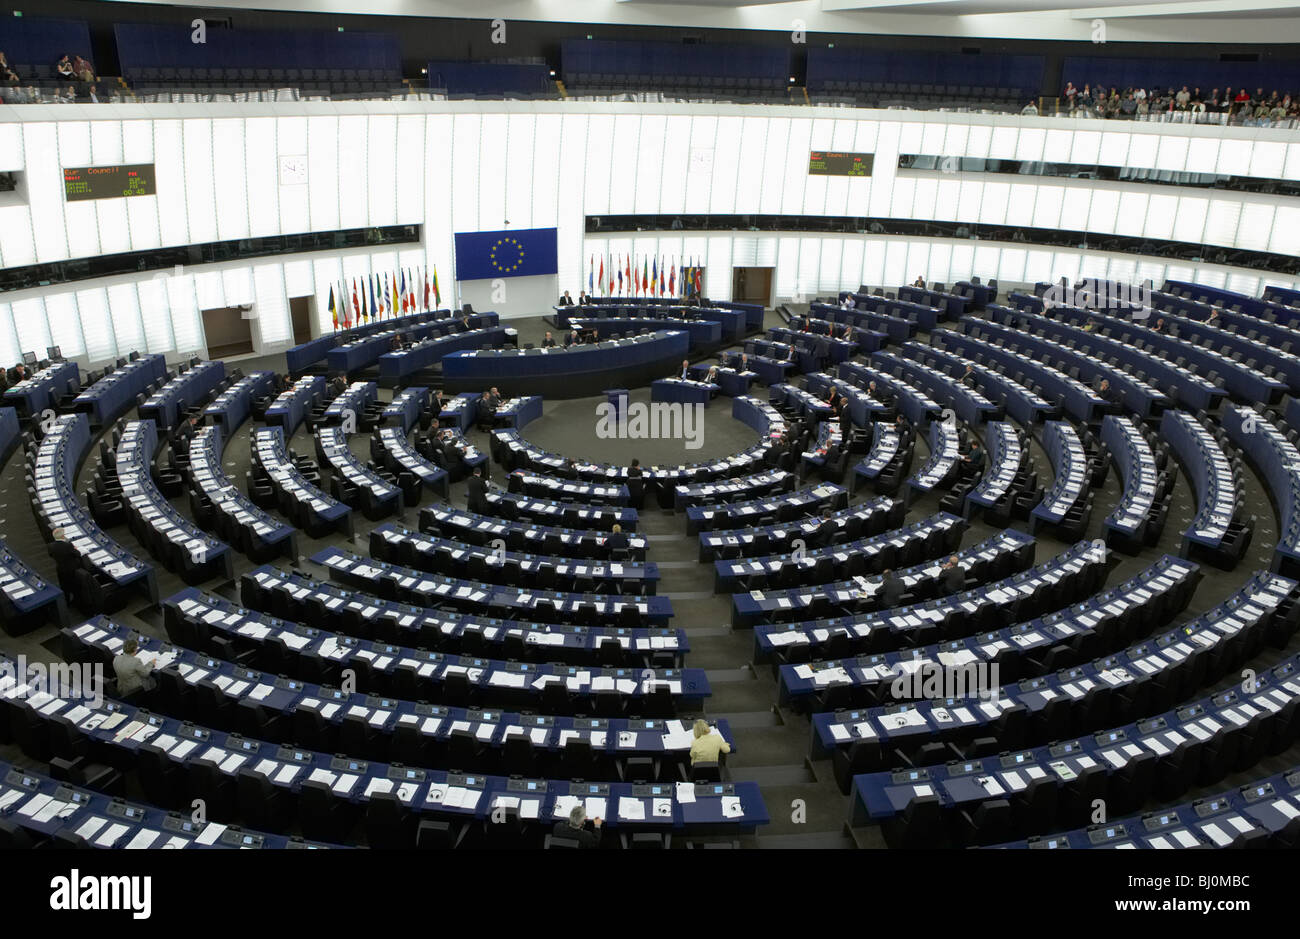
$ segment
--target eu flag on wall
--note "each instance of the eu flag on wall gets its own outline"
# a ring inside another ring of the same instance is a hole
[[[551,275],[558,273],[557,254],[557,229],[545,228],[455,234],[456,266],[457,279],[462,281],[508,277]]]

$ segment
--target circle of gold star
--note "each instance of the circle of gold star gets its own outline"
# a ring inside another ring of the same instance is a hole
[[[490,251],[489,256],[494,269],[503,272],[515,272],[522,266],[525,252],[519,241],[510,237],[497,239]],[[504,245],[512,246],[516,253],[513,263],[504,259],[499,262],[497,256],[498,249],[502,249]]]

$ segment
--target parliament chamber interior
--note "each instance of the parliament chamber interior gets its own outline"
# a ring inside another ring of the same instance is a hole
[[[782,4],[593,3],[588,22],[539,0],[501,20],[454,2],[438,20],[389,4],[359,13],[61,1],[0,23],[0,846],[10,849],[963,849],[1028,850],[1296,848],[1300,829],[1300,28],[1276,9],[1222,19],[1183,3],[1083,19],[1039,2],[1052,33],[993,2],[812,4],[792,29]]]

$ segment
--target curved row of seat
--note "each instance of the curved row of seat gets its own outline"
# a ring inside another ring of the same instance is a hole
[[[740,590],[789,589],[802,584],[824,584],[837,578],[862,576],[888,569],[909,567],[921,561],[949,554],[958,546],[967,525],[963,519],[947,513],[938,513],[905,526],[853,541],[846,541],[810,548],[805,544],[797,553],[715,560],[715,592]]]
[[[953,697],[868,709],[870,739],[862,742],[883,761],[872,768],[881,769],[901,753],[918,754],[914,766],[934,761],[920,749],[937,743],[970,744],[971,753],[991,752],[991,748],[1010,751],[1040,742],[1055,741],[1167,710],[1199,688],[1253,657],[1268,640],[1284,645],[1300,620],[1295,581],[1262,571],[1231,598],[1193,620],[1113,654],[1045,676],[997,686],[997,673],[978,675]]]
[[[234,574],[230,546],[207,535],[191,521],[180,514],[160,492],[152,477],[152,464],[158,444],[155,421],[150,420],[130,421],[124,429],[116,450],[116,470],[130,527],[136,538],[170,569],[181,573],[187,583],[196,583],[217,576],[228,579]]]
[[[879,707],[904,701],[923,700],[965,678],[965,691],[975,691],[979,675],[995,676],[1004,684],[1049,673],[1115,651],[1169,623],[1190,601],[1203,574],[1197,565],[1168,554],[1123,584],[1100,591],[1067,607],[985,633],[896,652],[880,653],[858,660],[864,679],[860,692],[864,707]],[[838,751],[847,751],[861,740],[876,740],[880,728],[868,721],[864,710],[845,709],[812,714],[812,758],[835,755],[836,778],[847,795],[851,773],[863,768],[841,760]],[[875,758],[870,749],[856,758]]]
[[[855,795],[868,815],[883,822],[886,840],[895,845],[996,844],[1015,836],[1036,835],[1089,822],[1100,799],[1109,816],[1133,812],[1152,797],[1165,802],[1194,786],[1216,783],[1229,773],[1247,769],[1268,754],[1287,749],[1300,731],[1300,656],[1292,656],[1256,678],[1249,689],[1233,688],[1184,704],[1174,710],[1052,745],[913,770],[908,781],[895,783],[896,773],[861,775],[854,779]],[[1199,839],[1169,841],[1168,823],[1146,828],[1148,838],[1163,830],[1166,847],[1199,845]],[[1299,824],[1292,826],[1292,837],[1300,836]]]
[[[876,578],[860,575],[831,583],[810,583],[805,577],[793,588],[732,593],[733,627],[741,628],[782,622],[798,616],[817,615],[839,610],[851,616],[868,609],[879,609],[882,602],[883,577]],[[1008,572],[1024,570],[1032,563],[1034,544],[1032,537],[1007,529],[953,555],[965,582],[981,583],[1006,576]],[[902,596],[918,602],[950,591],[943,567],[938,560],[929,560],[894,572],[903,590]],[[837,568],[833,560],[827,568],[831,576],[843,578],[846,572]]]
[[[297,558],[296,529],[279,521],[253,503],[224,473],[222,462],[225,441],[220,425],[198,428],[190,440],[188,465],[189,495],[191,516],[200,527],[215,530],[222,539],[257,562],[279,554],[292,558]]]
[[[288,449],[284,430],[280,425],[254,428],[251,444],[251,468],[247,476],[250,495],[255,504],[265,506],[274,505],[299,528],[315,538],[334,530],[351,535],[352,526],[351,509],[322,491],[315,483],[319,481],[319,472],[309,460],[297,457]]]
[[[395,562],[424,571],[458,576],[480,584],[497,583],[513,587],[549,591],[559,587],[581,593],[592,592],[626,595],[655,594],[659,578],[659,566],[654,563],[630,563],[616,559],[588,561],[486,548],[410,530],[396,524],[385,524],[371,531],[369,538],[370,556],[379,560]]]

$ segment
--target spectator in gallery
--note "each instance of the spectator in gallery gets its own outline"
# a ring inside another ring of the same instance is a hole
[[[110,99],[100,96],[95,85],[90,85],[87,92],[87,98],[90,103],[99,103],[106,102]]]
[[[8,63],[6,55],[0,51],[0,82],[15,84],[20,80],[18,75]]]
[[[77,95],[75,86],[70,84],[64,90],[62,96],[58,99],[60,103],[75,103],[77,99]]]
[[[56,73],[60,79],[72,80],[76,77],[71,60],[66,54],[56,63]]]
[[[1036,102],[1034,100],[1030,100],[1022,109],[1020,113],[1023,115],[1028,115],[1037,116],[1039,112]]]
[[[73,57],[72,65],[73,73],[77,80],[85,83],[89,83],[95,80],[94,72],[90,62],[79,55]]]
[[[1191,100],[1191,93],[1185,84],[1174,96],[1174,104],[1176,110],[1186,110],[1190,104]]]
[[[1078,94],[1078,90],[1071,82],[1067,81],[1067,84],[1064,90],[1063,95],[1066,100],[1067,106],[1070,111],[1073,111],[1075,107],[1075,100]]]
[[[1120,113],[1124,119],[1132,119],[1137,110],[1137,102],[1131,93],[1125,95],[1120,104]]]

